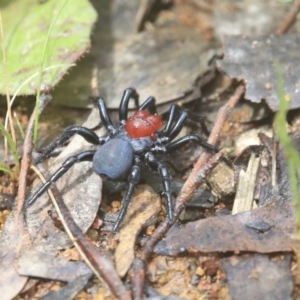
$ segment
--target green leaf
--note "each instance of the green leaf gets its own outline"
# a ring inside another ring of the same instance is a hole
[[[0,2],[0,8],[2,13],[6,54],[9,91],[11,95],[27,80],[28,82],[20,89],[19,94],[36,94],[39,69],[42,58],[43,47],[51,24],[61,6],[61,1],[53,0],[49,0],[45,2],[40,2],[36,0],[15,0],[15,1]],[[78,0],[74,1],[69,1],[60,14],[57,21],[56,21],[48,42],[45,56],[41,89],[50,89],[59,82],[72,64],[84,53],[89,49],[90,45],[90,39],[89,39],[91,28],[96,19],[97,15],[95,11],[88,0]],[[5,79],[0,80],[0,93],[5,94]],[[3,76],[3,62],[0,60],[0,73]],[[31,76],[32,80],[28,80]]]

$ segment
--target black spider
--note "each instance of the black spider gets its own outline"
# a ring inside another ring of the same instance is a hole
[[[119,108],[119,126],[115,127],[112,122],[103,99],[99,98],[97,102],[102,122],[109,133],[105,136],[99,137],[91,130],[87,128],[79,126],[69,126],[60,137],[48,146],[37,159],[35,163],[38,164],[44,159],[57,147],[63,144],[75,134],[80,134],[87,142],[97,145],[103,145],[96,150],[85,151],[73,156],[69,157],[62,165],[34,195],[29,199],[28,204],[31,204],[48,189],[51,183],[55,182],[72,167],[75,163],[85,161],[92,161],[94,170],[97,174],[106,176],[112,180],[123,180],[127,178],[129,185],[128,189],[124,198],[122,206],[113,230],[116,233],[126,213],[129,204],[134,192],[135,187],[139,182],[141,162],[147,162],[151,168],[155,167],[158,171],[162,179],[163,187],[163,192],[167,199],[168,218],[172,221],[174,217],[173,212],[172,197],[170,188],[171,182],[171,177],[169,172],[165,165],[156,157],[155,153],[168,153],[181,147],[190,141],[195,142],[210,151],[216,151],[215,147],[202,140],[198,135],[187,135],[175,141],[172,140],[179,134],[188,116],[187,111],[180,111],[178,118],[177,115],[178,106],[172,105],[169,112],[169,118],[165,127],[161,131],[157,131],[162,127],[162,121],[156,112],[155,101],[155,97],[150,97],[139,107],[138,95],[134,88],[129,88],[124,91]],[[132,97],[139,110],[132,116],[127,119],[128,111],[128,103]]]

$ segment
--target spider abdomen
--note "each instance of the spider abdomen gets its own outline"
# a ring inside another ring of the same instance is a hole
[[[120,180],[125,178],[129,171],[132,166],[133,156],[133,150],[132,146],[130,142],[126,140],[118,138],[110,140],[98,149],[93,158],[93,164],[94,170],[97,174],[106,176],[113,180]]]
[[[125,129],[128,134],[131,138],[139,138],[144,137],[151,136],[155,137],[155,133],[161,128],[163,123],[162,122],[161,118],[157,115],[151,115],[148,111],[142,110],[135,112],[127,121],[125,127]]]

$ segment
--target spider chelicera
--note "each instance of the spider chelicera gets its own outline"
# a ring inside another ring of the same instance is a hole
[[[183,110],[178,114],[176,105],[172,105],[169,112],[169,117],[165,127],[159,131],[163,124],[162,120],[157,114],[154,97],[149,97],[143,104],[139,106],[138,95],[135,89],[129,88],[124,91],[119,108],[119,126],[114,126],[108,113],[104,100],[100,97],[97,101],[101,119],[103,124],[108,131],[107,135],[99,137],[90,129],[80,126],[69,126],[58,139],[47,146],[34,163],[38,164],[47,157],[55,148],[63,144],[75,134],[79,134],[88,142],[97,145],[102,145],[96,150],[85,151],[73,156],[69,157],[62,165],[34,195],[29,199],[28,204],[31,204],[48,189],[53,182],[55,182],[67,172],[75,163],[85,161],[92,161],[94,170],[98,174],[102,176],[107,176],[109,179],[117,181],[127,179],[129,184],[128,189],[123,200],[121,209],[113,229],[115,233],[121,224],[133,195],[135,187],[139,182],[141,162],[145,162],[152,168],[156,168],[162,178],[163,192],[167,200],[167,208],[169,221],[174,219],[171,189],[171,178],[170,173],[164,163],[157,158],[156,154],[163,153],[169,153],[180,148],[191,141],[196,143],[210,151],[215,151],[216,148],[203,140],[198,135],[187,135],[175,141],[173,141],[182,129],[184,123],[188,117],[188,113]],[[128,106],[130,99],[133,99],[138,109],[132,116],[128,118]]]

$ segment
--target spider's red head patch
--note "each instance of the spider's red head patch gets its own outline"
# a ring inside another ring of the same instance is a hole
[[[163,123],[162,122],[161,118],[157,115],[151,115],[148,111],[144,110],[142,110],[134,113],[127,121],[125,127],[126,132],[128,133],[131,138],[137,138],[146,137],[148,136],[155,137],[155,133],[161,128]]]

